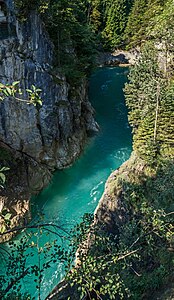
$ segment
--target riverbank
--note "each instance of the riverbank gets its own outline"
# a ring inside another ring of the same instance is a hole
[[[117,66],[123,67],[127,67],[135,64],[138,59],[140,55],[140,50],[138,47],[137,49],[133,49],[129,51],[119,49],[114,51],[115,52],[106,52],[98,54],[97,63],[100,67],[104,66],[108,66],[112,67]]]
[[[96,111],[96,119],[99,124],[101,129],[96,136],[91,137],[83,153],[78,160],[74,163],[72,167],[56,172],[53,177],[49,186],[40,193],[37,197],[33,198],[31,202],[33,214],[33,222],[38,223],[40,214],[44,216],[44,223],[54,223],[68,231],[81,220],[84,213],[92,213],[95,209],[103,193],[105,181],[113,169],[117,169],[121,164],[129,158],[132,144],[130,127],[128,126],[127,113],[124,100],[123,87],[127,79],[127,70],[124,68],[110,68],[98,68],[92,76],[90,80],[89,99]],[[44,276],[41,288],[42,298],[44,299],[62,278],[61,267],[61,263],[58,261],[51,266],[51,269],[44,270]],[[35,288],[34,275],[26,278],[27,286],[27,291],[37,299],[38,292]],[[48,242],[48,236],[45,235],[41,238],[42,246]],[[50,233],[49,240],[55,240],[58,236]],[[38,262],[36,256],[32,261],[33,264]],[[33,243],[36,238],[33,235]],[[38,229],[31,231],[34,233]],[[55,233],[59,234],[59,231]]]
[[[126,289],[133,298],[144,299],[158,299],[169,300],[173,299],[173,285],[170,281],[173,273],[173,265],[171,262],[173,258],[174,246],[171,230],[168,230],[169,223],[172,229],[172,207],[173,203],[169,196],[173,194],[172,180],[174,176],[174,171],[172,163],[157,169],[150,168],[145,161],[139,158],[136,153],[132,153],[131,158],[110,175],[106,183],[104,192],[94,213],[94,223],[92,224],[91,231],[85,244],[85,250],[81,249],[80,263],[75,271],[73,269],[70,281],[62,281],[52,292],[47,299],[52,300],[66,300],[68,296],[78,300],[80,296],[79,292],[82,288],[88,291],[83,299],[88,299],[88,293],[95,290],[105,300],[109,299],[108,294],[103,294],[102,285],[109,285],[109,278],[120,279],[119,284],[124,281],[123,288],[123,294]],[[73,273],[76,274],[74,284],[72,288]],[[126,300],[128,295],[124,294]],[[160,200],[159,193],[158,189],[160,189]],[[118,295],[120,290],[115,293]]]

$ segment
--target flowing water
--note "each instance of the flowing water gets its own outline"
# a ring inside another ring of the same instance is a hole
[[[122,90],[127,79],[127,74],[128,70],[125,68],[107,68],[97,69],[91,77],[89,94],[90,100],[96,112],[96,119],[100,127],[100,131],[98,135],[89,140],[84,152],[76,163],[71,167],[62,171],[57,171],[54,176],[48,188],[41,192],[36,198],[32,200],[34,214],[36,210],[44,214],[44,222],[53,222],[59,224],[63,224],[64,228],[68,229],[73,227],[76,223],[80,221],[84,213],[94,211],[103,192],[105,182],[110,173],[121,165],[125,161],[130,157],[132,143],[131,136],[131,131],[128,124],[127,115],[127,110],[125,106],[123,91]],[[41,299],[43,299],[59,281],[63,274],[61,264],[54,264],[54,266],[45,272],[41,290]],[[23,283],[25,291],[30,292],[37,298],[37,293],[35,293],[35,286],[32,281],[27,280]],[[34,256],[32,262],[36,263],[35,260],[38,259]],[[46,237],[44,237],[42,242],[46,242]],[[49,240],[52,238],[49,235]]]

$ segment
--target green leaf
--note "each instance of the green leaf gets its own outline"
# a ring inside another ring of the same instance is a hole
[[[32,93],[33,91],[29,89],[27,89],[25,90],[29,93]]]
[[[3,92],[8,98],[9,95],[6,89],[4,89]]]
[[[20,82],[21,81],[16,81],[12,83],[12,86],[15,86],[19,84]]]
[[[7,213],[4,217],[5,220],[9,220],[11,218],[12,214],[11,213]]]
[[[10,169],[9,167],[2,167],[0,170],[1,172],[6,171]]]
[[[9,96],[13,95],[12,94],[12,90],[8,87],[6,87],[6,90]]]
[[[0,179],[2,183],[5,183],[6,177],[3,173],[0,173]]]
[[[6,228],[6,226],[4,224],[0,226],[0,233],[1,233],[5,232]]]

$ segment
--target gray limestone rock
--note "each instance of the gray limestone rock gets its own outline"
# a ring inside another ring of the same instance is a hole
[[[25,215],[29,220],[29,200],[32,193],[37,193],[47,185],[50,180],[52,171],[70,166],[80,154],[89,135],[98,131],[98,126],[94,119],[94,111],[88,100],[88,88],[86,80],[81,80],[76,88],[70,86],[65,77],[53,68],[54,48],[43,23],[38,14],[34,11],[31,12],[26,22],[20,23],[15,16],[12,0],[6,0],[7,10],[6,21],[3,17],[3,24],[0,19],[0,82],[5,84],[20,81],[21,88],[26,96],[26,90],[33,85],[42,90],[41,96],[43,103],[42,107],[37,107],[8,98],[0,102],[0,151],[4,148],[11,152],[12,159],[10,163],[10,173],[9,180],[7,180],[6,187],[0,195],[0,208],[10,210],[12,217],[12,227],[23,224]],[[7,235],[5,241],[12,236]],[[18,209],[19,203],[23,209]],[[11,213],[12,204],[14,206]],[[16,158],[18,162],[16,165]],[[0,162],[4,165],[3,161]]]
[[[10,83],[20,80],[21,87],[24,91],[33,84],[42,90],[42,94],[43,104],[40,108],[25,104],[22,104],[9,98],[0,103],[0,140],[17,151],[19,151],[51,169],[59,168],[63,168],[71,164],[79,155],[89,133],[98,131],[98,126],[93,118],[94,112],[88,100],[87,93],[87,85],[85,81],[81,81],[75,91],[72,92],[73,88],[68,84],[65,77],[61,74],[54,72],[52,64],[53,64],[54,48],[45,29],[44,25],[37,13],[33,11],[28,18],[27,22],[19,23],[14,16],[9,21],[9,25],[14,26],[16,30],[16,34],[0,40],[0,81],[4,83]],[[8,0],[9,11],[9,16],[13,15],[12,1]]]

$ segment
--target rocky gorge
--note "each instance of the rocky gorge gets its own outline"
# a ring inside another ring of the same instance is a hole
[[[109,177],[106,183],[104,192],[95,211],[90,232],[84,233],[84,251],[75,268],[71,269],[74,261],[69,265],[70,281],[62,281],[46,299],[89,299],[93,298],[99,299],[159,299],[158,287],[164,288],[173,277],[173,254],[174,250],[173,233],[173,185],[174,175],[172,149],[173,90],[168,89],[173,85],[169,84],[170,71],[167,50],[164,61],[163,48],[154,53],[156,46],[149,43],[144,50],[140,64],[136,64],[130,73],[129,80],[126,91],[129,119],[134,135],[133,147],[134,151],[129,160],[122,165],[115,166],[112,170],[118,168]],[[37,193],[47,185],[54,169],[63,169],[72,164],[81,152],[87,137],[98,131],[98,126],[93,117],[94,111],[88,100],[87,91],[87,83],[85,79],[80,80],[77,85],[72,85],[54,63],[54,48],[43,23],[36,11],[31,11],[27,18],[27,22],[19,22],[15,16],[12,1],[0,1],[3,5],[0,14],[5,35],[1,37],[1,59],[0,70],[3,83],[10,83],[20,79],[21,88],[26,91],[33,83],[42,90],[43,106],[35,106],[23,104],[8,98],[1,102],[0,118],[1,164],[8,167],[5,188],[1,191],[0,216],[0,222],[2,226],[2,241],[9,239],[13,234],[9,228],[13,226],[24,228],[30,217],[30,200],[31,193]],[[140,52],[130,53],[118,50],[112,54],[108,53],[101,55],[98,63],[102,66],[116,66],[134,64]],[[58,203],[59,218],[62,203],[68,203],[68,187],[66,193],[54,198],[56,201],[46,210],[51,212],[52,221],[56,219],[51,209]],[[122,112],[121,107],[114,104],[114,119]],[[104,164],[109,165],[111,157],[117,158],[117,153],[115,148]],[[72,207],[76,209],[80,200],[78,193],[72,202]],[[111,80],[107,80],[100,89],[104,95]],[[165,67],[161,66],[158,71],[159,59],[159,51],[162,55]],[[91,189],[90,197],[96,195],[98,184]],[[160,293],[161,299],[171,299],[174,287],[167,298]],[[54,260],[56,264],[56,271],[52,268],[53,277],[57,275],[58,261]],[[67,172],[66,177],[75,190],[72,179]],[[73,210],[70,211],[71,205],[67,204],[70,212],[70,220],[73,221]],[[109,132],[110,137],[117,136],[117,127],[114,132]],[[85,198],[82,170],[80,174],[83,183],[83,198]],[[95,154],[98,160],[102,160],[98,150]],[[104,148],[108,146],[107,139],[103,141]],[[162,82],[157,80],[157,74],[161,76]],[[38,294],[40,299],[42,291],[40,287]],[[112,124],[110,112],[108,123]],[[50,285],[48,290],[44,297],[50,292]],[[131,85],[136,84],[131,91]],[[161,134],[160,127],[165,134]],[[76,253],[78,259],[79,249]],[[166,81],[166,86],[161,85]],[[118,135],[120,142],[122,137]]]
[[[16,18],[13,5],[13,1],[7,0],[4,4],[4,19],[0,26],[7,29],[6,36],[2,36],[0,40],[0,78],[1,82],[10,84],[15,81],[20,81],[21,89],[25,92],[33,84],[42,90],[42,96],[43,103],[41,107],[36,107],[7,98],[0,103],[0,134],[1,152],[7,152],[7,156],[13,158],[8,160],[8,164],[10,168],[10,174],[7,178],[6,186],[1,195],[1,210],[7,208],[12,215],[11,220],[12,224],[17,214],[22,221],[29,209],[29,203],[30,193],[37,193],[47,185],[51,177],[51,173],[56,169],[61,169],[71,165],[81,152],[88,136],[98,131],[98,126],[94,119],[94,111],[88,100],[88,89],[87,82],[84,78],[75,86],[70,85],[63,74],[54,67],[54,47],[46,31],[43,23],[36,11],[32,11],[25,22],[21,22]],[[12,205],[7,191],[9,185],[13,185],[12,192],[14,199]],[[18,202],[19,190],[21,195]],[[4,163],[4,155],[2,155],[2,160]],[[21,176],[18,177],[18,169]]]

